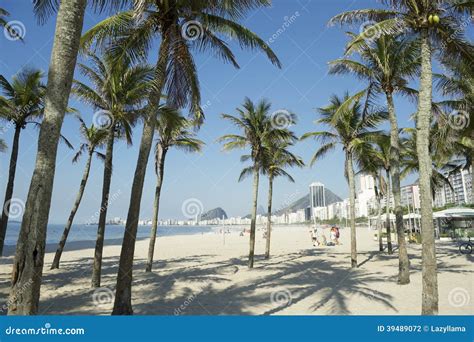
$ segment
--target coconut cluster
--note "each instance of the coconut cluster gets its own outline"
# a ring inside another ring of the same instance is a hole
[[[429,15],[428,20],[429,24],[431,25],[435,25],[439,24],[440,20],[440,17],[438,15],[434,14],[435,15]]]

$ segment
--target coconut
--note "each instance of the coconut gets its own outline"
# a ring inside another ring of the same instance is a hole
[[[433,15],[429,15],[428,20],[429,24],[433,24]]]
[[[437,24],[440,22],[440,19],[438,15],[434,15],[433,17],[433,21],[436,25]]]

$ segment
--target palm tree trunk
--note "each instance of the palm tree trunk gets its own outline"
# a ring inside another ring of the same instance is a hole
[[[140,210],[140,206],[147,165],[153,139],[155,127],[154,109],[151,109],[149,118],[145,120],[136,168],[133,181],[130,200],[120,258],[117,279],[116,291],[113,311],[112,315],[129,315],[133,314],[131,299],[132,274],[135,244]],[[161,42],[158,62],[156,68],[156,86],[150,98],[150,105],[154,108],[158,108],[163,88],[166,81],[166,70],[168,58],[169,41],[166,39]]]
[[[146,272],[151,272],[152,268],[154,252],[156,237],[157,233],[158,219],[160,198],[161,190],[163,182],[164,173],[164,169],[166,154],[166,150],[162,148],[162,146],[158,144],[157,155],[158,164],[157,167],[157,185],[155,190],[154,209],[152,227],[151,229],[149,246],[148,257],[146,268]]]
[[[253,269],[254,261],[255,246],[256,226],[257,206],[258,200],[258,196],[259,174],[259,169],[258,162],[255,162],[253,173],[254,173],[253,182],[253,193],[252,212],[251,216],[250,239],[250,243],[249,254],[248,267]]]
[[[94,288],[100,287],[101,281],[101,274],[102,258],[105,234],[106,219],[109,202],[110,188],[112,175],[113,159],[113,148],[115,136],[115,126],[112,121],[108,134],[105,159],[104,170],[102,194],[98,226],[96,244],[95,248],[93,270],[92,274],[91,287]]]
[[[273,177],[270,173],[269,180],[269,185],[268,200],[267,221],[267,229],[266,242],[266,246],[265,259],[269,259],[270,257],[270,253],[271,233],[271,222],[272,204],[273,184]]]
[[[2,207],[2,213],[0,221],[0,256],[4,255],[3,254],[3,250],[6,234],[9,216],[10,206],[14,188],[14,184],[18,155],[19,145],[19,141],[21,130],[21,126],[15,126],[15,131],[13,139],[10,161],[9,168],[8,182],[7,183],[4,204]]]
[[[422,30],[421,45],[421,73],[419,97],[418,110],[416,122],[417,132],[417,152],[419,160],[419,178],[421,205],[421,226],[422,248],[422,315],[432,315],[438,313],[438,295],[437,272],[435,242],[432,208],[432,196],[430,180],[432,173],[432,162],[429,147],[429,140],[431,119],[432,101],[432,68],[430,39],[428,29]]]
[[[386,222],[387,244],[387,253],[389,254],[393,254],[393,248],[391,238],[391,230],[390,209],[390,200],[391,192],[390,171],[386,170],[387,183],[386,204]]]
[[[53,187],[57,149],[62,125],[69,98],[78,51],[86,4],[86,0],[69,0],[60,2],[57,18],[55,36],[52,50],[45,101],[44,117],[40,129],[36,162],[29,189],[14,260],[8,314],[13,315],[29,315],[38,313],[38,307],[44,258],[46,234]]]
[[[379,193],[375,196],[377,196],[376,201],[377,199],[377,223],[378,235],[379,247],[379,251],[382,252],[384,248],[383,246],[382,229],[382,219],[381,221],[382,211],[381,201],[380,190]],[[381,177],[382,176],[378,177],[379,183],[379,188],[382,189],[382,186]]]
[[[386,93],[390,123],[390,140],[391,146],[390,153],[391,179],[392,189],[394,200],[394,210],[396,218],[396,228],[398,244],[399,260],[399,268],[398,283],[402,285],[410,283],[410,276],[409,272],[410,264],[408,256],[403,221],[403,210],[401,204],[400,168],[399,159],[400,161],[400,146],[398,125],[392,93]]]
[[[471,175],[471,204],[474,204],[474,151],[472,151],[471,154],[471,165],[470,169]],[[0,255],[1,257],[1,253]]]
[[[65,227],[60,241],[52,264],[51,269],[55,269],[59,268],[59,264],[72,224],[76,213],[80,205],[89,175],[93,151],[89,151],[88,157],[79,189],[75,202],[69,216],[67,223]]]
[[[350,207],[351,243],[351,267],[353,268],[357,267],[357,241],[356,237],[355,214],[355,177],[353,165],[352,154],[351,152],[346,152],[346,159],[347,171],[349,190],[350,195],[349,198],[350,203]]]

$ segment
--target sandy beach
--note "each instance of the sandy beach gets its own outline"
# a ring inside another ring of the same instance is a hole
[[[408,245],[411,264],[411,284],[402,286],[396,284],[398,268],[397,250],[393,255],[378,252],[373,230],[358,227],[358,268],[350,270],[349,241],[349,230],[341,230],[341,246],[316,248],[312,246],[307,227],[275,227],[272,236],[272,256],[270,260],[263,260],[265,244],[261,230],[257,232],[256,258],[255,269],[247,269],[248,235],[242,237],[236,232],[229,234],[211,234],[159,237],[156,245],[154,270],[150,274],[144,271],[149,239],[139,240],[136,245],[133,291],[134,314],[139,315],[266,315],[270,314],[289,315],[419,315],[421,311],[421,245]],[[104,249],[102,289],[90,290],[90,280],[94,242],[76,242],[68,244],[59,270],[49,270],[56,246],[48,245],[45,261],[39,315],[107,315],[111,313],[121,240],[108,240]],[[442,241],[437,243],[440,315],[468,315],[474,313],[473,256],[460,255],[454,242]],[[6,305],[14,248],[8,247],[0,265],[0,305]]]

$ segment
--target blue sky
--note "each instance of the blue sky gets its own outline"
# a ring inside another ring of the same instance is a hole
[[[202,102],[206,110],[206,120],[197,136],[207,143],[202,154],[192,155],[173,150],[168,154],[160,213],[160,218],[183,218],[181,207],[186,199],[195,198],[202,202],[205,211],[220,206],[231,216],[246,215],[251,210],[251,179],[237,183],[242,165],[239,160],[240,152],[224,153],[216,140],[220,135],[236,132],[234,128],[220,118],[221,113],[234,113],[246,95],[255,101],[265,98],[272,102],[274,110],[288,109],[297,114],[299,123],[293,128],[297,135],[321,129],[313,123],[317,117],[316,108],[326,105],[332,93],[341,94],[347,90],[353,93],[365,86],[353,78],[327,75],[327,62],[341,56],[346,42],[345,31],[349,28],[328,27],[327,22],[334,15],[344,10],[374,6],[374,1],[294,0],[275,0],[272,7],[254,12],[243,23],[267,41],[292,16],[297,17],[270,45],[283,63],[283,69],[277,69],[260,53],[246,51],[242,52],[234,42],[230,42],[241,66],[240,71],[209,55],[196,55],[202,92]],[[42,26],[38,25],[33,17],[31,0],[0,0],[0,5],[11,13],[10,20],[20,20],[26,28],[24,43],[0,39],[0,73],[9,79],[23,67],[37,67],[47,72],[53,40],[55,17]],[[347,196],[347,187],[343,174],[343,158],[341,150],[309,168],[291,170],[295,184],[282,179],[276,180],[274,192],[274,207],[277,209],[307,193],[309,183],[319,180],[341,197]],[[50,222],[57,223],[65,222],[77,192],[85,160],[75,164],[70,163],[74,153],[61,144],[59,148],[50,217]],[[134,143],[131,148],[121,141],[116,143],[111,194],[115,196],[109,208],[108,218],[126,216],[142,127],[138,125],[134,131]],[[14,197],[25,200],[34,164],[38,131],[30,127],[22,132]],[[99,210],[104,164],[94,159],[89,181],[76,222],[83,223]],[[149,162],[141,209],[141,218],[151,218],[155,183],[153,162]],[[401,99],[396,99],[400,127],[411,127],[414,123],[408,119],[415,109],[413,105]],[[66,117],[62,132],[77,147],[80,142],[77,121],[71,117]],[[305,141],[298,144],[293,150],[308,162],[318,145],[312,141]],[[0,155],[0,195],[4,194],[10,151]],[[86,122],[91,123],[94,110],[72,99],[70,105],[79,110]],[[84,30],[88,29],[103,18],[88,10],[85,20]],[[267,180],[263,178],[260,187],[259,205],[266,206]],[[10,146],[13,132],[9,130],[2,135]],[[156,48],[150,54],[150,62],[155,62]],[[351,29],[358,32],[360,27],[356,26]]]

